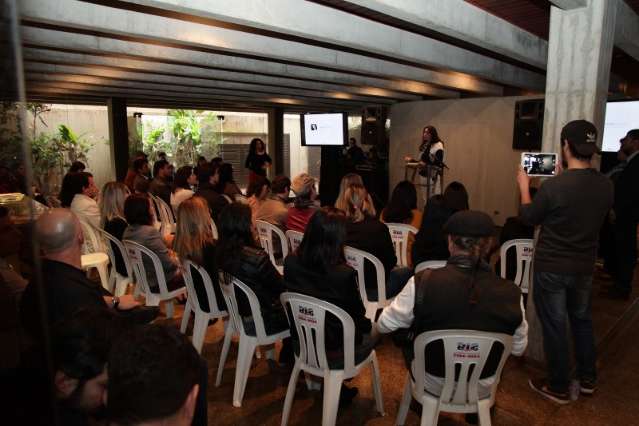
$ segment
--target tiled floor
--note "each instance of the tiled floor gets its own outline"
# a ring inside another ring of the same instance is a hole
[[[506,426],[549,425],[639,425],[637,410],[639,404],[639,341],[637,331],[639,319],[635,318],[632,324],[614,338],[606,340],[605,347],[600,347],[601,361],[599,390],[594,397],[582,397],[574,403],[561,407],[540,397],[528,388],[528,377],[539,375],[539,371],[519,359],[511,357],[506,365],[498,392],[493,424]],[[222,341],[222,326],[220,321],[209,328],[202,354],[209,362],[209,425],[279,425],[289,373],[271,370],[264,359],[254,360],[241,409],[231,405],[237,344],[233,344],[227,361],[221,386],[216,388],[214,382]],[[376,413],[371,386],[371,375],[368,369],[349,384],[359,388],[359,395],[350,406],[339,411],[337,425],[394,425],[406,377],[406,372],[399,348],[395,347],[390,339],[385,339],[377,349],[380,368],[386,415],[382,417]],[[321,425],[322,403],[322,392],[308,392],[300,380],[296,394],[289,425]],[[597,341],[601,340],[626,311],[631,304],[594,297],[593,305]],[[463,425],[465,420],[462,415],[441,414],[439,425]],[[419,416],[410,410],[406,425],[419,425]],[[598,285],[605,283],[605,277],[597,276]]]

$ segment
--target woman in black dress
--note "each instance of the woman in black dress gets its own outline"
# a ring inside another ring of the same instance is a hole
[[[266,170],[272,165],[272,159],[266,152],[266,144],[259,138],[255,138],[250,141],[249,152],[245,162],[245,166],[249,171],[249,185],[259,176],[266,177]]]

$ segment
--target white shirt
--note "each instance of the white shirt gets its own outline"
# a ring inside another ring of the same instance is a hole
[[[408,328],[412,325],[414,318],[415,286],[414,275],[410,279],[399,294],[394,298],[391,304],[384,309],[377,322],[376,327],[379,332],[385,334],[396,330],[400,328]],[[522,312],[522,322],[516,330],[513,336],[513,344],[511,354],[517,356],[522,355],[527,347],[527,342],[528,326],[523,305],[523,299],[520,299],[520,305]]]
[[[88,223],[97,228],[100,228],[100,211],[97,202],[91,198],[83,194],[76,194],[71,202],[70,209],[79,219]]]
[[[171,193],[171,197],[170,199],[173,210],[176,214],[179,205],[182,202],[190,198],[195,194],[191,189],[177,188],[176,191]]]

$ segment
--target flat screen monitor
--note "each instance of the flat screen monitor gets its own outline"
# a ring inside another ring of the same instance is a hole
[[[303,146],[345,146],[347,137],[347,117],[345,113],[325,113],[323,114],[306,114],[302,115],[301,129],[302,133],[301,142]]]
[[[619,140],[623,138],[629,130],[639,127],[639,123],[637,119],[639,116],[639,100],[633,101],[624,101],[608,102],[606,108],[605,120],[602,144],[602,151],[607,152],[615,152],[619,150],[620,145]]]

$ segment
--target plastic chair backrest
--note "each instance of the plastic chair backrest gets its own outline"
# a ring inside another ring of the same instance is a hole
[[[519,286],[523,293],[527,293],[530,285],[531,273],[531,268],[534,251],[534,241],[531,239],[515,239],[504,242],[500,249],[500,260],[501,258],[500,276],[505,279],[506,278],[507,264],[507,254],[508,250],[514,247],[516,251],[516,263],[517,267],[516,271],[516,275],[514,279],[514,283]]]
[[[150,292],[150,286],[147,278],[148,276],[143,260],[143,256],[147,256],[152,262],[154,268],[154,272],[160,291],[160,295],[164,295],[168,293],[165,274],[161,262],[156,254],[139,243],[129,240],[123,240],[123,243],[126,249],[138,284],[141,284],[146,294]]]
[[[444,267],[447,265],[447,261],[433,260],[435,261],[424,261],[419,263],[415,268],[414,274],[415,273],[416,274],[426,269],[439,269]]]
[[[268,222],[261,220],[256,220],[256,226],[262,248],[269,254],[270,259],[275,267],[276,263],[274,255],[273,238],[273,233],[279,238],[282,251],[282,258],[286,258],[288,254],[288,244],[286,236],[283,231],[276,226]]]
[[[444,350],[445,372],[444,383],[439,398],[444,410],[448,406],[476,406],[479,396],[478,382],[494,343],[501,343],[504,347],[500,361],[494,375],[495,379],[491,387],[491,398],[494,397],[503,367],[512,349],[512,336],[505,334],[466,330],[439,330],[419,334],[414,342],[414,351],[415,357],[411,365],[418,399],[424,394],[426,373],[425,368],[424,349],[428,344],[438,340],[443,342]],[[454,379],[458,371],[458,381]]]
[[[302,239],[303,239],[304,235],[302,232],[293,230],[287,230],[285,234],[289,242],[289,244],[291,252],[295,252],[301,243]]]
[[[172,228],[175,223],[174,215],[172,209],[165,201],[160,198],[156,196],[150,195],[155,203],[160,214],[161,230],[161,234],[164,235],[171,233]]]
[[[203,284],[208,302],[209,312],[205,312],[207,314],[218,317],[222,315],[222,311],[218,310],[218,305],[212,281],[210,276],[204,268],[189,260],[184,260],[183,265],[183,276],[187,289],[187,304],[188,302],[194,312],[204,312],[201,307],[196,290],[194,285],[193,276],[194,273],[199,274]]]
[[[396,256],[398,261],[398,265],[403,266],[408,266],[408,242],[410,234],[416,235],[418,231],[415,227],[407,224],[395,223],[386,223],[389,230],[394,247]]]
[[[229,196],[225,194],[221,194],[227,202],[228,204],[232,204],[233,203],[233,199]]]
[[[344,251],[346,263],[357,271],[358,285],[362,301],[367,302],[369,301],[366,291],[364,265],[366,260],[370,261],[374,266],[376,271],[376,277],[378,293],[378,304],[385,304],[387,300],[386,297],[386,287],[385,270],[381,261],[376,257],[369,253],[349,246],[345,246]]]
[[[110,259],[112,265],[115,267],[116,263],[114,251],[113,246],[119,251],[120,255],[123,260],[128,278],[133,278],[132,266],[127,251],[122,242],[112,235],[106,231],[102,229],[98,229],[98,231],[104,239],[110,243],[106,244],[107,248],[107,253]]]
[[[227,307],[227,309],[235,330],[241,330],[242,334],[247,334],[239,311],[236,293],[236,289],[243,292],[250,305],[252,319],[255,325],[255,330],[256,336],[259,340],[263,340],[267,337],[258,299],[254,292],[245,284],[231,274],[226,272],[220,271],[220,285]]]
[[[343,368],[346,376],[354,370],[354,350],[355,328],[353,319],[346,311],[332,304],[310,296],[285,291],[280,297],[282,304],[286,309],[290,328],[296,330],[299,342],[299,360],[304,364],[317,372],[329,370],[325,344],[325,324],[327,312],[331,313],[341,322],[343,331],[343,354],[344,358]],[[293,323],[290,322],[292,317]]]
[[[219,236],[217,227],[213,219],[211,217],[211,229],[213,237],[216,241],[219,239]]]
[[[80,223],[82,228],[84,238],[83,253],[96,253],[101,252],[106,253],[107,249],[100,236],[92,225],[85,221],[80,219]]]

